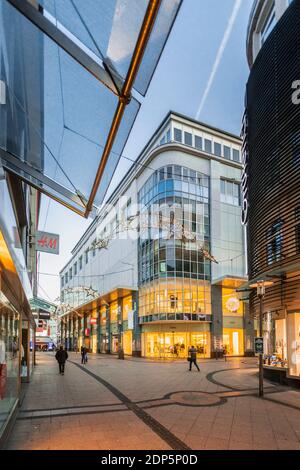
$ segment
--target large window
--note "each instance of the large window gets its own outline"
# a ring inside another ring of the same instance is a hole
[[[237,183],[223,179],[221,179],[221,202],[229,204],[236,206],[240,206],[241,202],[240,189],[240,185]]]
[[[174,128],[174,139],[177,143],[178,142],[182,143],[182,131],[180,129],[176,128]]]
[[[202,150],[203,146],[203,142],[202,137],[195,135],[195,148],[201,150]]]
[[[192,146],[193,142],[192,141],[192,134],[188,132],[184,132],[184,143],[187,145]]]
[[[229,159],[227,160],[231,160],[231,148],[227,146],[224,146],[224,158]]]
[[[261,30],[261,44],[263,45],[275,26],[276,24],[275,2],[274,1],[268,16],[267,17]]]
[[[205,139],[204,143],[204,147],[205,151],[206,152],[211,154],[212,152],[212,141],[208,139]]]
[[[214,154],[219,157],[223,156],[222,155],[222,147],[220,143],[214,143]]]
[[[267,232],[267,260],[268,266],[280,260],[282,256],[283,235],[282,234],[283,221],[279,218],[270,228]]]
[[[240,162],[240,151],[236,149],[233,149],[232,153],[233,157],[233,161],[238,162]]]

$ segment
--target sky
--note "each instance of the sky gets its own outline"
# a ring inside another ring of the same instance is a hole
[[[253,0],[184,0],[149,88],[138,115],[124,151],[123,155],[135,160],[156,129],[171,109],[208,124],[239,135],[244,107],[245,87],[249,73],[246,57],[246,31]],[[71,251],[91,222],[75,214],[49,198],[42,196],[39,229],[60,234],[60,255],[40,254],[39,261],[39,296],[52,301],[59,296],[59,272],[71,257]],[[121,158],[111,183],[108,194],[112,192],[131,166],[131,162]]]

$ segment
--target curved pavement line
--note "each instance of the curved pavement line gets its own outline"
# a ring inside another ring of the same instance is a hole
[[[241,370],[258,369],[255,367],[248,367],[242,368],[244,367],[240,368],[222,369],[220,370],[214,371],[206,375],[206,379],[210,382],[218,386],[221,386],[230,390],[238,392],[243,391],[250,391],[255,389],[253,388],[247,388],[245,389],[233,387],[229,385],[225,385],[225,384],[214,379],[214,375],[221,372],[224,372],[236,370]]]
[[[119,390],[111,384],[105,380],[88,369],[79,364],[72,361],[68,361],[76,366],[84,372],[92,377],[104,386],[114,395],[131,411],[140,419],[154,432],[174,450],[191,450],[191,448],[172,433],[159,422],[134,403],[125,395]]]

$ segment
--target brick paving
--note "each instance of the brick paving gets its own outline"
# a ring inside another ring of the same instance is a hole
[[[152,361],[133,359],[120,360],[109,356],[89,356],[88,364],[81,367],[79,354],[70,353],[64,376],[59,375],[54,355],[50,353],[37,354],[37,364],[31,384],[27,388],[18,418],[6,447],[7,449],[54,450],[90,449],[101,450],[175,450],[233,449],[300,450],[300,391],[275,385],[265,381],[265,399],[257,398],[257,368],[256,359],[231,359],[226,362],[213,360],[200,361],[201,372],[187,371],[187,361]]]

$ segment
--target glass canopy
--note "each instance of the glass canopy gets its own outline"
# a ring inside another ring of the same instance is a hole
[[[145,94],[182,0],[45,0],[41,0],[40,5],[34,0],[0,0],[0,156],[7,170],[18,174],[21,178],[70,208],[85,216],[102,203],[141,104],[130,95],[133,87],[141,94]]]

